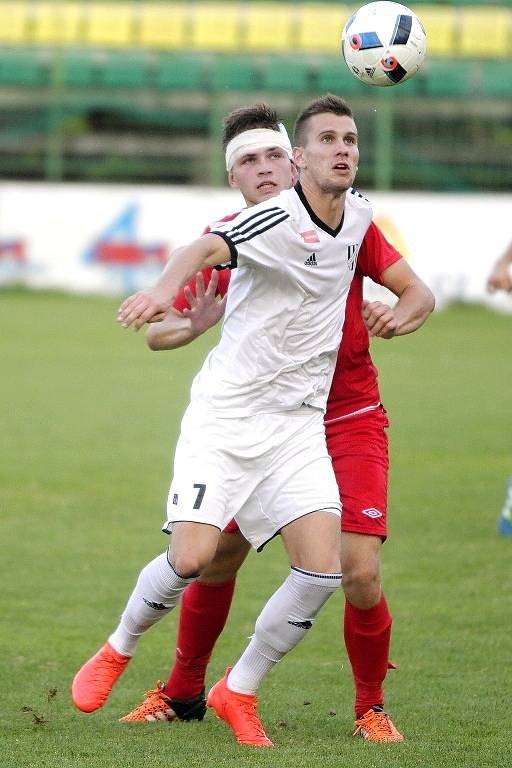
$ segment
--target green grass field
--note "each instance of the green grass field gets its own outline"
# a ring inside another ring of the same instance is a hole
[[[136,657],[103,709],[88,717],[72,709],[68,688],[75,671],[112,630],[142,564],[164,549],[167,539],[160,533],[174,444],[192,376],[215,337],[205,338],[189,349],[157,354],[146,351],[143,338],[115,326],[116,301],[14,292],[0,293],[1,407],[0,416],[1,610],[2,768],[65,767],[118,768],[257,766],[284,768],[323,766],[327,768],[504,767],[510,765],[511,622],[512,616],[511,568],[512,540],[497,536],[496,519],[512,469],[511,426],[511,318],[473,307],[457,307],[432,317],[425,328],[409,338],[374,342],[384,399],[392,419],[391,535],[384,549],[385,588],[395,618],[392,657],[401,668],[387,677],[387,705],[406,742],[382,747],[352,738],[352,683],[340,634],[341,595],[333,597],[305,642],[267,678],[261,692],[261,713],[276,749],[256,751],[236,746],[225,726],[209,715],[202,724],[123,726],[117,722],[167,670],[175,635],[176,616],[166,619],[142,640]],[[278,540],[260,555],[252,555],[241,576],[230,622],[212,661],[208,682],[213,682],[243,649],[260,607],[288,571]]]

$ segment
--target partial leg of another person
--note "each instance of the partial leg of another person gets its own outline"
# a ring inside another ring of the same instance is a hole
[[[291,650],[303,639],[323,605],[341,584],[340,551],[339,495],[326,449],[322,423],[319,431],[315,428],[316,420],[314,414],[310,421],[306,418],[298,434],[291,433],[272,460],[273,471],[259,487],[252,500],[268,518],[259,531],[248,512],[249,506],[243,510],[238,519],[241,529],[254,545],[261,546],[279,529],[288,554],[291,569],[288,577],[266,604],[256,622],[254,635],[240,659],[211,690],[208,696],[208,704],[232,729],[239,743],[256,746],[272,746],[258,717],[256,693],[265,675]]]
[[[379,742],[399,741],[404,740],[384,710],[384,681],[390,664],[389,659],[392,619],[382,588],[380,563],[382,543],[387,534],[388,442],[385,430],[388,424],[384,410],[380,409],[341,421],[327,429],[327,440],[343,502],[341,562],[345,597],[344,637],[355,684],[355,699],[356,733],[369,740]]]
[[[75,676],[72,686],[73,704],[82,711],[90,713],[104,705],[112,689],[135,653],[140,637],[172,610],[177,604],[186,587],[198,577],[199,573],[213,559],[221,529],[212,526],[196,523],[176,523],[170,548],[147,564],[140,573],[134,589],[127,603],[117,627],[97,653],[83,665]]]
[[[205,686],[206,671],[214,646],[224,627],[230,610],[237,572],[248,554],[251,546],[241,534],[236,523],[231,522],[221,535],[214,559],[206,568],[198,579],[188,586],[182,596],[174,662],[168,679],[165,684],[158,681],[155,688],[147,692],[143,702],[120,720],[123,722],[142,722],[168,720],[202,720],[206,711]]]

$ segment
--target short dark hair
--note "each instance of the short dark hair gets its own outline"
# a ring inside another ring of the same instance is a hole
[[[294,126],[293,146],[304,146],[306,139],[306,130],[307,124],[310,118],[316,115],[326,113],[330,113],[341,116],[347,116],[353,118],[352,110],[345,100],[333,94],[329,93],[314,100],[299,113]]]
[[[258,128],[268,128],[279,132],[279,120],[275,110],[265,103],[260,103],[246,107],[242,107],[233,111],[224,118],[224,126],[222,140],[223,149],[225,150],[229,142],[237,135],[245,131]]]

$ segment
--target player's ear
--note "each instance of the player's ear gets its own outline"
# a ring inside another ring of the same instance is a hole
[[[299,177],[299,174],[298,169],[294,161],[291,161],[291,168],[292,182],[292,186],[295,186],[298,181]]]
[[[305,167],[304,154],[304,147],[293,147],[293,160],[297,168],[300,169]]]
[[[229,186],[235,189],[239,189],[239,185],[236,179],[236,177],[232,170],[228,172],[228,180]]]

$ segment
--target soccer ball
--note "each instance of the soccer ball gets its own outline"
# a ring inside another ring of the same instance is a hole
[[[342,52],[348,67],[353,75],[364,83],[382,87],[396,85],[412,77],[419,69],[424,59],[426,51],[426,36],[425,31],[417,15],[405,6],[394,2],[373,2],[363,6],[348,19],[342,33]]]

